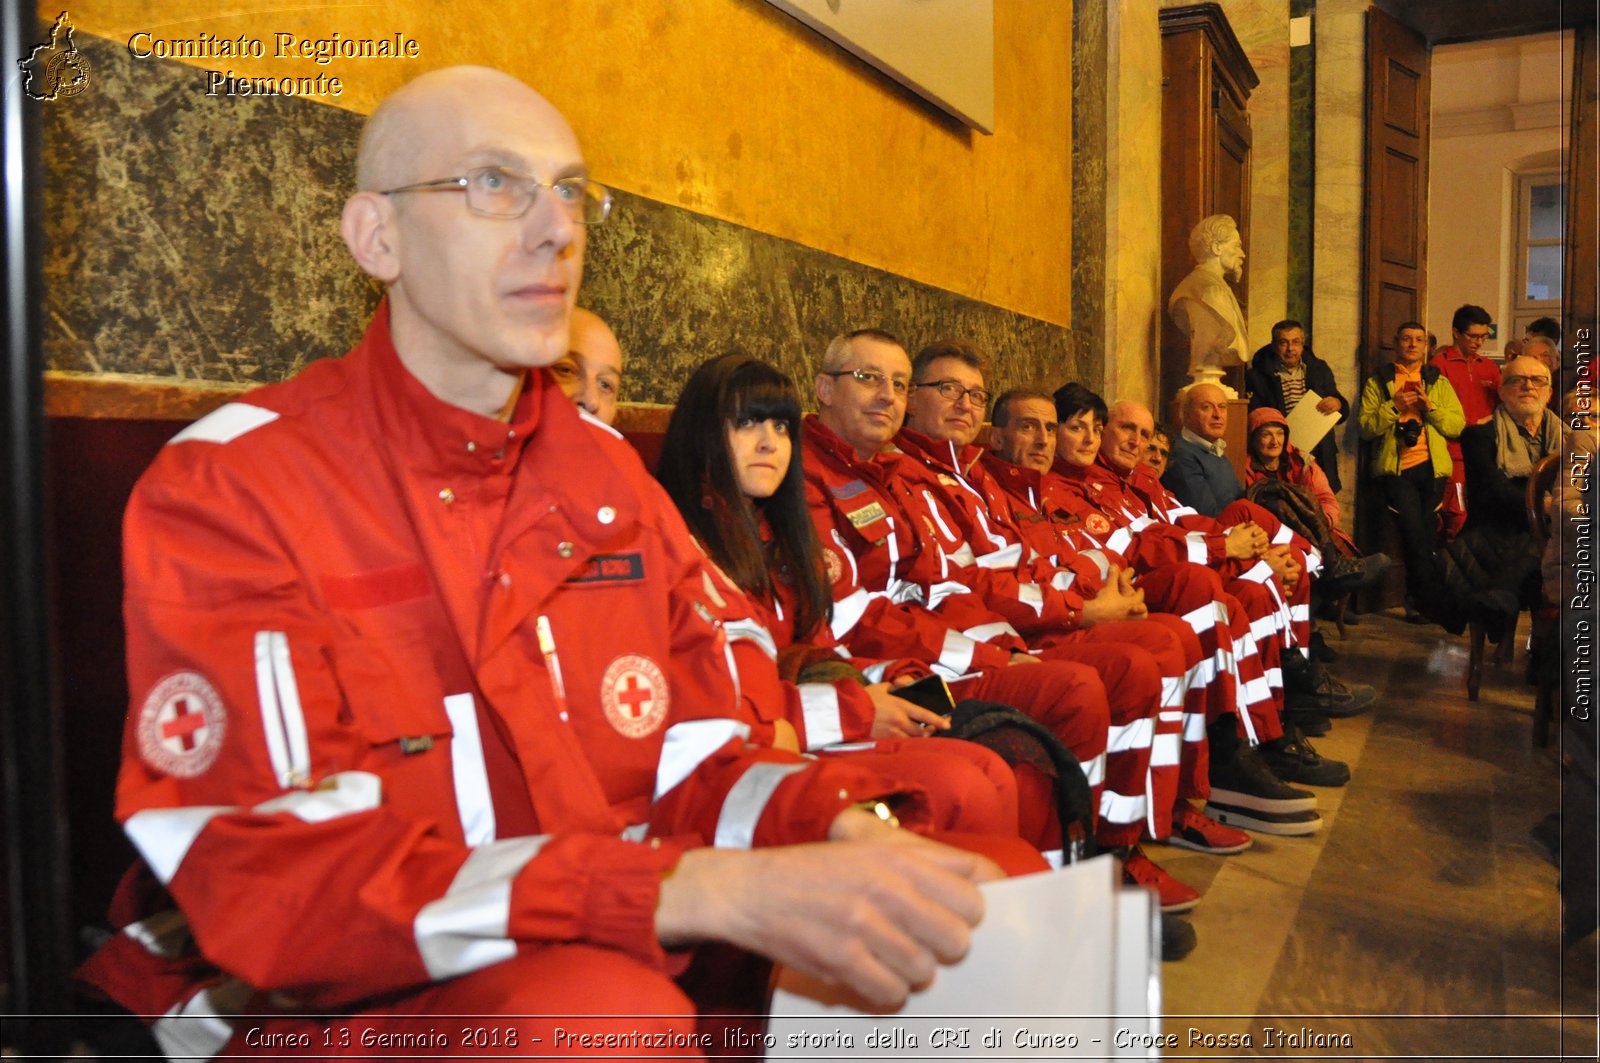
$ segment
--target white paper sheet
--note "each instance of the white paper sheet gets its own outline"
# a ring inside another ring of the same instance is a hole
[[[1159,1034],[1159,947],[1156,909],[1147,890],[1122,888],[1115,860],[1100,857],[1058,870],[984,885],[986,914],[963,961],[941,970],[934,984],[913,996],[897,1014],[880,1016],[853,1006],[846,994],[789,971],[781,972],[772,1004],[766,1058],[857,1058],[865,1056],[945,1061],[967,1057],[1057,1059],[1149,1056],[1150,1035]]]
[[[1324,397],[1308,389],[1287,417],[1289,428],[1289,442],[1309,457],[1312,450],[1338,422],[1339,414],[1337,410],[1326,414],[1318,412],[1317,407]]]

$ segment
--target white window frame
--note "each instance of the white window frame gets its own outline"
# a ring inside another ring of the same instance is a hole
[[[1531,215],[1531,193],[1534,188],[1552,185],[1566,186],[1564,174],[1558,168],[1516,174],[1516,205],[1513,244],[1514,281],[1511,330],[1501,336],[1502,342],[1521,337],[1528,323],[1541,316],[1560,317],[1561,293],[1548,300],[1527,299],[1527,261],[1530,248],[1541,246],[1555,246],[1563,249],[1563,286],[1565,270],[1564,250],[1565,232],[1553,239],[1530,239],[1528,232]]]

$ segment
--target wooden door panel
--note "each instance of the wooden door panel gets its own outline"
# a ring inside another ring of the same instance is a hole
[[[1416,270],[1421,266],[1419,240],[1420,233],[1418,203],[1419,184],[1418,179],[1419,160],[1390,147],[1385,149],[1381,169],[1381,192],[1378,205],[1380,213],[1378,228],[1381,243],[1380,254],[1382,262]]]

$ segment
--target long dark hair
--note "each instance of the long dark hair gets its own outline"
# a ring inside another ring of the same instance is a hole
[[[806,505],[801,464],[800,399],[793,382],[775,367],[746,355],[728,354],[703,363],[684,385],[666,430],[656,475],[711,558],[744,590],[768,602],[775,600],[773,573],[778,573],[793,586],[795,603],[794,629],[796,641],[805,639],[830,618],[832,603],[817,536]],[[754,501],[745,495],[737,481],[728,444],[728,427],[744,419],[777,421],[787,425],[791,446],[789,467],[771,498]],[[758,517],[765,516],[773,538],[764,549]]]

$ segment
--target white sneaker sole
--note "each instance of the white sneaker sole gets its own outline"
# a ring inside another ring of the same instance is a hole
[[[1287,820],[1244,809],[1231,808],[1210,803],[1205,807],[1205,814],[1227,825],[1254,832],[1285,836],[1306,836],[1316,833],[1321,827],[1323,822],[1320,816],[1314,814],[1308,819]]]

